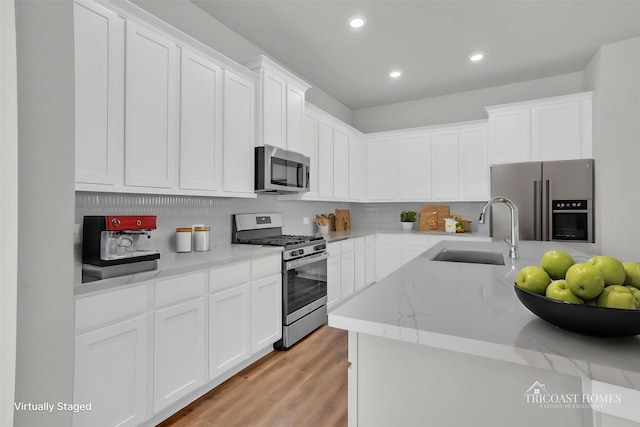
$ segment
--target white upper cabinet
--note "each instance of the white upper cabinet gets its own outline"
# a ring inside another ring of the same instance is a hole
[[[303,146],[302,153],[310,158],[309,181],[309,192],[305,193],[303,197],[307,197],[314,198],[318,196],[318,129],[318,116],[307,109],[305,113],[303,124]]]
[[[458,129],[447,129],[433,132],[431,136],[432,162],[432,195],[434,200],[455,200],[459,198],[459,166],[458,157],[459,153],[458,140]]]
[[[222,181],[222,150],[223,136],[222,132],[223,110],[223,71],[221,67],[209,60],[186,49],[182,49],[181,62],[180,125],[180,188],[199,190],[220,190]]]
[[[349,132],[349,139],[348,143],[349,147],[348,158],[349,200],[362,200],[364,195],[363,162],[364,158],[363,143],[361,135],[357,132],[353,130]]]
[[[176,174],[178,154],[178,93],[179,51],[177,45],[172,40],[133,21],[127,21],[126,33],[125,148],[125,184],[135,186],[169,188],[176,186]]]
[[[397,170],[398,186],[397,191],[399,200],[410,201],[422,201],[431,199],[432,192],[430,136],[428,132],[424,132],[414,135],[401,135],[398,139],[398,155]]]
[[[349,195],[349,140],[347,128],[334,125],[333,128],[333,199],[348,199]]]
[[[333,164],[334,160],[333,151],[333,127],[331,122],[323,117],[319,117],[318,122],[318,196],[321,198],[331,198],[333,195]]]
[[[254,194],[254,143],[255,103],[254,99],[255,93],[255,83],[250,80],[226,71],[224,79],[224,143],[223,188],[225,192]]]
[[[562,160],[581,158],[590,158],[592,154],[592,91],[576,94],[496,106],[486,107],[489,117],[489,164],[530,161]]]
[[[488,160],[488,133],[487,124],[476,126],[472,126],[467,128],[463,128],[458,131],[459,183],[459,198],[463,200],[476,200],[481,201],[490,199],[490,170]]]
[[[115,13],[95,3],[74,3],[75,89],[75,165],[75,183],[122,185],[123,174],[124,84],[124,20]]]
[[[256,122],[257,132],[256,145],[271,145],[297,152],[301,152],[303,148],[303,131],[305,95],[310,85],[305,82],[262,54],[243,63],[247,67],[260,75],[257,91],[258,95],[257,108],[257,118]]]
[[[372,201],[379,200],[397,200],[397,165],[396,161],[397,147],[397,139],[394,135],[367,140],[367,198]]]

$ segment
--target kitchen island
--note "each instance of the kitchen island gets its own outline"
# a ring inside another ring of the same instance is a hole
[[[349,330],[349,426],[428,425],[466,426],[472,425],[511,426],[557,425],[572,426],[624,426],[640,424],[640,337],[609,339],[585,336],[562,330],[538,318],[519,302],[512,287],[519,268],[528,265],[538,265],[543,252],[555,248],[564,248],[578,263],[593,256],[556,243],[524,241],[520,245],[520,259],[513,261],[507,257],[508,246],[501,242],[465,242],[443,241],[390,275],[339,306],[329,314],[329,326]],[[493,265],[430,261],[442,248],[498,252],[503,254],[505,265]]]

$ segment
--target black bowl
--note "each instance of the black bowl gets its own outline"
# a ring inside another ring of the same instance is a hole
[[[514,288],[519,299],[529,310],[544,320],[566,330],[582,334],[603,337],[621,337],[632,336],[640,334],[640,310],[621,309],[598,307],[571,303],[550,299],[544,296],[530,292],[514,285]]]

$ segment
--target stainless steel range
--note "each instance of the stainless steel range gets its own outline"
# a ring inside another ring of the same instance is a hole
[[[232,243],[280,246],[284,248],[282,257],[283,311],[283,338],[273,346],[277,349],[287,349],[313,331],[327,322],[327,264],[326,241],[320,236],[282,235],[283,217],[281,213],[257,213],[255,214],[237,214],[233,216],[232,227]]]

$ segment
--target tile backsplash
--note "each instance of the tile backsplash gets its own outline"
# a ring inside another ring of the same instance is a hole
[[[363,203],[295,201],[283,201],[272,195],[260,195],[252,199],[199,197],[187,196],[126,194],[114,193],[76,192],[75,224],[81,224],[84,215],[157,215],[158,229],[152,234],[157,248],[161,253],[175,252],[175,229],[179,227],[189,227],[195,224],[203,224],[211,227],[211,246],[222,246],[230,243],[232,215],[238,213],[267,212],[281,212],[284,216],[284,234],[312,234],[317,232],[313,219],[316,213],[330,213],[337,209],[350,209],[353,230],[395,231],[400,229],[399,222],[400,211],[411,210],[419,211],[420,203]],[[473,221],[471,225],[473,232],[489,235],[488,226],[478,226],[477,219],[484,203],[449,203],[452,213]],[[80,256],[80,250],[75,250],[76,257]],[[304,223],[305,217],[309,220],[308,224]]]

